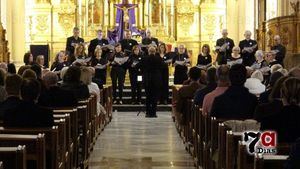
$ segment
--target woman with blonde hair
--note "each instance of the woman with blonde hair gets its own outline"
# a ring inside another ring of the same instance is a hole
[[[91,60],[91,66],[95,69],[95,73],[94,80],[99,86],[104,86],[102,85],[106,84],[107,72],[107,68],[109,65],[108,58],[108,54],[104,53],[101,47],[101,46],[98,45],[95,49],[94,53],[93,57],[94,56]]]

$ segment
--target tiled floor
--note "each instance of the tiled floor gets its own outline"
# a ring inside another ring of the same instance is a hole
[[[158,112],[158,118],[144,118],[142,113],[139,117],[133,112],[115,112],[113,115],[113,121],[107,126],[98,139],[90,158],[90,169],[166,169],[170,168],[179,169],[194,169],[191,156],[185,151],[184,146],[180,138],[172,121],[170,112]]]

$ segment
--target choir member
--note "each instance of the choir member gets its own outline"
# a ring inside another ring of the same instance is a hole
[[[127,56],[129,56],[132,50],[133,46],[138,45],[137,41],[131,38],[132,34],[131,36],[131,31],[129,30],[125,30],[125,35],[124,39],[123,39],[120,41],[118,42],[120,43],[122,47],[122,51],[126,53],[124,54]]]
[[[80,31],[78,27],[74,27],[73,30],[73,36],[67,38],[66,49],[67,56],[68,55],[73,55],[74,53],[76,44],[83,43],[84,43],[84,39],[79,37]]]
[[[133,104],[141,104],[141,80],[143,80],[138,78],[142,77],[141,62],[143,56],[139,46],[135,45],[137,46],[133,46],[132,52],[129,58],[129,62],[128,60],[129,66],[129,75],[131,87],[132,103]]]
[[[169,93],[169,65],[171,64],[172,60],[172,59],[171,55],[167,53],[166,45],[163,43],[159,45],[158,49],[158,53],[163,60],[164,61],[162,67],[161,74],[162,72],[162,85],[160,99],[160,103],[162,104],[166,104],[168,103]]]
[[[260,70],[265,75],[269,70],[268,64],[266,60],[264,59],[264,55],[262,50],[257,50],[255,54],[256,61],[251,65],[251,68],[254,70]]]
[[[44,56],[42,55],[38,55],[36,58],[36,64],[39,65],[43,70],[45,68],[44,63]]]
[[[146,32],[146,37],[142,39],[142,45],[143,45],[142,49],[147,55],[147,46],[149,45],[153,45],[157,46],[159,45],[158,40],[157,38],[152,37],[150,29],[147,29]]]
[[[25,65],[32,65],[34,63],[33,54],[32,56],[31,52],[28,52],[24,54],[24,56],[23,60]]]
[[[285,45],[284,47],[281,43],[281,39],[279,35],[275,35],[277,36],[274,36],[274,46],[271,47],[271,50],[275,52],[276,56],[275,57],[276,61],[280,64],[283,65],[283,62],[286,54],[286,50]]]
[[[189,56],[185,53],[185,49],[184,45],[179,45],[178,48],[178,53],[174,57],[172,63],[174,67],[175,65],[174,80],[174,84],[183,84],[184,81],[188,79],[187,70],[188,72],[188,66],[190,65]]]
[[[281,63],[277,61],[276,58],[276,53],[273,51],[266,53],[266,60],[269,66],[270,67],[271,67],[276,64],[280,64]]]
[[[88,48],[88,54],[90,57],[94,57],[94,53],[96,48],[99,44],[99,46],[104,46],[109,44],[109,43],[107,39],[103,38],[103,34],[102,30],[98,30],[97,33],[97,37],[95,39],[91,40]]]
[[[124,85],[126,72],[127,63],[128,59],[122,51],[122,47],[120,43],[117,43],[115,46],[115,51],[114,55],[110,58],[111,66],[112,66],[111,71],[111,75],[113,91],[113,98],[114,102],[112,103],[122,104],[122,98]],[[117,87],[118,89],[119,100],[117,100]]]
[[[248,29],[244,34],[245,39],[239,42],[239,46],[241,50],[241,55],[243,60],[243,64],[246,66],[251,66],[255,61],[255,52],[257,51],[258,47],[257,43],[256,41],[251,39],[251,36],[252,34]]]
[[[217,61],[218,65],[225,64],[227,64],[227,59],[229,59],[231,57],[232,49],[235,45],[233,40],[227,37],[228,36],[228,32],[227,29],[223,29],[222,31],[222,35],[223,37],[217,40],[216,45],[216,52],[218,53],[217,57]]]
[[[228,66],[229,64],[229,68],[230,67],[235,64],[242,64],[243,60],[240,54],[240,48],[238,46],[234,46],[236,47],[233,47],[232,51],[233,51],[229,60],[227,63]]]
[[[157,55],[156,53],[156,49],[154,46],[150,46],[148,50],[148,55],[144,58],[142,62],[143,72],[143,79],[146,95],[146,117],[149,118],[156,118],[157,116],[156,114],[157,102],[162,84],[161,83],[162,81],[161,70],[163,62],[162,58]]]
[[[212,58],[210,54],[210,48],[208,44],[204,44],[202,47],[201,52],[198,56],[197,63],[197,67],[198,67],[202,69],[206,69],[210,66],[212,65]]]
[[[63,67],[67,66],[67,62],[65,61],[66,59],[65,52],[63,51],[61,51],[57,53],[55,59],[55,60],[51,66],[50,70],[54,72],[59,72],[61,71]]]
[[[90,61],[91,57],[88,57],[85,52],[85,48],[84,44],[77,44],[75,50],[73,58],[71,55],[70,60],[70,64],[74,64],[79,63],[81,65],[88,65]]]
[[[109,65],[108,58],[108,54],[105,54],[102,49],[101,46],[97,46],[94,52],[94,58],[92,58],[91,65],[91,66],[95,68],[95,75],[93,79],[93,83],[94,82],[101,88],[103,88],[103,85],[106,84],[107,72],[107,66]]]

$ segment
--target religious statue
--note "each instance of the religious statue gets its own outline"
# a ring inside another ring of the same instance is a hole
[[[139,5],[135,4],[130,4],[129,5],[128,0],[123,0],[123,3],[121,4],[115,4],[114,6],[118,9],[120,9],[123,13],[123,17],[124,27],[125,29],[129,29],[129,22],[130,18],[129,14],[129,10],[137,7]]]
[[[298,16],[299,12],[299,10],[300,2],[298,1],[296,2],[290,2],[290,4],[292,8],[294,11],[294,15]]]

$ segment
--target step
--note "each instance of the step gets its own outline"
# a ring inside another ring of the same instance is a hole
[[[140,111],[145,111],[145,105],[137,105],[127,104],[123,104],[121,105],[113,105],[113,111],[128,112],[136,112],[138,113]],[[166,105],[158,105],[157,107],[157,111],[171,111],[172,109],[172,105],[170,104]]]

